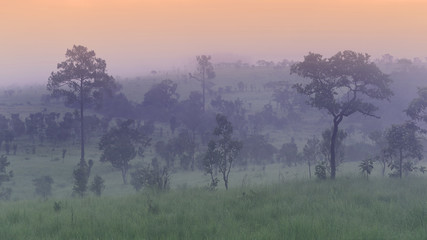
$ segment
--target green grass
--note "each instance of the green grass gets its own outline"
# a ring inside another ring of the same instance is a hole
[[[427,234],[427,182],[425,178],[415,177],[400,180],[379,178],[368,181],[357,178],[341,178],[334,181],[290,181],[283,184],[274,184],[266,186],[256,186],[236,187],[229,191],[221,190],[210,192],[200,188],[193,188],[174,190],[164,193],[151,193],[147,192],[123,197],[112,197],[73,199],[61,200],[61,209],[58,213],[53,210],[54,200],[43,201],[0,202],[0,236],[5,239],[424,239]]]

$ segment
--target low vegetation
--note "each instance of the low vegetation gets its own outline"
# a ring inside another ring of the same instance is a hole
[[[228,191],[220,190],[213,192],[200,188],[182,189],[159,193],[148,191],[135,195],[123,197],[77,198],[58,201],[42,201],[2,202],[0,234],[4,239],[425,239],[427,232],[427,205],[425,201],[427,197],[427,182],[424,178],[416,177],[399,180],[378,178],[367,181],[362,178],[342,178],[338,177],[337,181],[289,181],[283,184],[276,184],[265,186],[249,186],[233,188]]]

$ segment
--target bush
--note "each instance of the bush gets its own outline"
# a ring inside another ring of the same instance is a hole
[[[137,192],[144,187],[150,188],[156,190],[165,190],[169,189],[169,172],[167,167],[160,168],[157,164],[153,164],[138,168],[135,172],[131,173],[131,184]],[[157,162],[154,158],[152,162]]]
[[[90,191],[92,191],[95,195],[100,196],[101,196],[102,192],[105,188],[104,182],[105,182],[103,178],[98,175],[96,175],[90,187]]]
[[[84,160],[82,160],[73,171],[74,181],[73,191],[73,195],[77,195],[81,197],[83,197],[85,194],[87,190],[87,184],[89,176],[89,168],[87,164]]]
[[[33,180],[33,184],[35,187],[35,194],[38,195],[39,195],[45,199],[47,199],[47,197],[51,195],[51,192],[53,181],[52,177],[48,176],[44,176],[34,179]]]
[[[317,166],[316,164],[315,170],[315,174],[317,178],[321,180],[325,180],[327,178],[326,173],[326,166],[322,165],[323,164],[318,164]]]

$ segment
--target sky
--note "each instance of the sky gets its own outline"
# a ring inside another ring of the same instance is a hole
[[[145,74],[151,70],[186,69],[195,68],[195,56],[203,54],[212,55],[214,62],[230,60],[256,61],[260,59],[273,60],[289,59],[299,61],[310,52],[320,53],[328,57],[342,50],[352,50],[369,54],[376,58],[388,53],[396,57],[412,58],[418,57],[424,60],[427,55],[427,0],[0,0],[0,86],[45,83],[58,63],[65,60],[65,51],[76,45],[83,45],[96,52],[97,56],[106,60],[108,73],[116,77],[133,77]]]

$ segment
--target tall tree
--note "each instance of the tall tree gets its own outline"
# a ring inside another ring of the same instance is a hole
[[[296,74],[300,76],[311,80],[308,84],[298,83],[293,85],[299,93],[308,96],[308,103],[314,107],[326,111],[333,119],[333,129],[331,139],[330,157],[331,177],[333,180],[336,175],[336,168],[335,151],[338,128],[343,119],[357,112],[367,116],[378,117],[373,114],[378,109],[373,103],[369,102],[370,99],[379,100],[389,99],[393,94],[389,86],[391,82],[388,76],[381,71],[370,59],[369,54],[362,54],[347,50],[348,51],[339,52],[330,58],[324,58],[319,54],[311,53],[304,57],[304,61],[292,65],[291,70],[291,74]]]
[[[81,153],[81,162],[85,162],[84,139],[84,110],[89,104],[93,103],[96,98],[102,96],[107,92],[111,92],[118,87],[117,86],[113,77],[107,74],[106,69],[106,64],[105,60],[96,57],[95,51],[88,51],[87,47],[74,45],[72,49],[67,49],[65,56],[66,56],[66,60],[57,65],[58,72],[52,72],[48,80],[47,89],[56,97],[65,97],[68,104],[78,104],[80,109]]]
[[[213,177],[212,173],[215,172],[213,168],[217,168],[222,175],[224,181],[225,187],[228,191],[229,176],[233,163],[240,151],[242,147],[242,143],[240,141],[232,139],[233,128],[231,122],[228,121],[226,116],[219,114],[216,115],[217,126],[214,130],[214,135],[219,138],[217,141],[211,140],[208,145],[209,147],[207,152],[205,156],[204,163],[205,171],[211,175],[212,184],[210,185],[215,185],[217,181]]]
[[[197,72],[194,74],[189,74],[190,77],[195,79],[201,82],[202,87],[203,103],[203,111],[205,111],[206,104],[206,96],[205,98],[206,92],[206,84],[209,79],[213,79],[216,75],[212,63],[210,62],[211,58],[211,56],[203,55],[199,56],[195,56],[198,64],[197,68]]]

